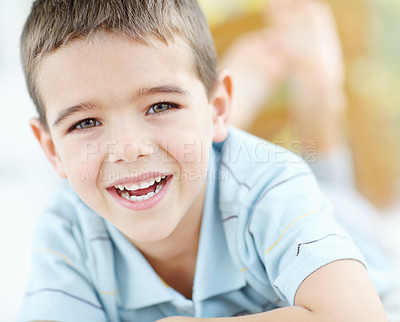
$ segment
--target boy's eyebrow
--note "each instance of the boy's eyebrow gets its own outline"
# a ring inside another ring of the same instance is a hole
[[[160,86],[145,88],[140,89],[136,94],[136,97],[140,97],[158,94],[169,94],[186,95],[191,96],[191,95],[188,91],[183,88],[176,86],[164,85],[166,86]]]
[[[52,127],[55,127],[61,123],[66,119],[73,114],[77,112],[85,111],[95,109],[98,107],[96,105],[90,102],[84,102],[77,105],[67,108],[60,113],[55,120],[52,125]]]

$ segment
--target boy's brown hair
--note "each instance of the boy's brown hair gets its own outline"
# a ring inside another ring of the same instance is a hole
[[[166,43],[174,41],[174,37],[181,37],[192,51],[194,59],[194,65],[200,79],[203,83],[209,96],[211,95],[217,71],[217,58],[212,38],[205,17],[196,0],[37,0],[33,3],[31,12],[25,24],[21,38],[21,59],[29,93],[36,106],[41,123],[47,128],[44,106],[36,82],[38,69],[44,57],[73,40],[89,38],[93,34],[99,31],[105,31],[124,34],[135,40],[145,42],[151,37],[156,38]]]

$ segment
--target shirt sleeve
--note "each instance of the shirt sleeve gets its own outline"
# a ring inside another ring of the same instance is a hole
[[[261,193],[250,214],[248,230],[251,236],[251,241],[254,245],[256,254],[260,261],[270,282],[279,298],[290,305],[294,305],[295,296],[299,287],[308,276],[321,267],[338,260],[349,259],[359,261],[365,265],[363,256],[344,229],[337,224],[332,215],[332,206],[320,192],[314,177],[311,173],[305,172],[287,177],[283,176],[269,186]]]
[[[84,264],[85,253],[79,228],[55,211],[48,211],[42,217],[37,229],[33,252],[31,276],[25,298],[18,321],[33,321],[37,320],[74,322],[101,321],[107,321],[104,309],[101,303]]]

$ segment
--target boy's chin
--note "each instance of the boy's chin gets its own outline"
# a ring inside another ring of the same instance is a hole
[[[165,229],[165,227],[161,230],[162,229],[157,229],[153,227],[150,231],[141,230],[140,232],[131,232],[123,233],[126,238],[133,244],[139,248],[149,245],[165,242],[173,233],[174,229]]]

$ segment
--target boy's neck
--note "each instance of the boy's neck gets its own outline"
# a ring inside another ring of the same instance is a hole
[[[134,243],[154,269],[159,276],[168,284],[187,298],[191,298],[197,255],[205,196],[207,183],[205,182],[195,201],[173,233],[165,240],[149,244]]]

